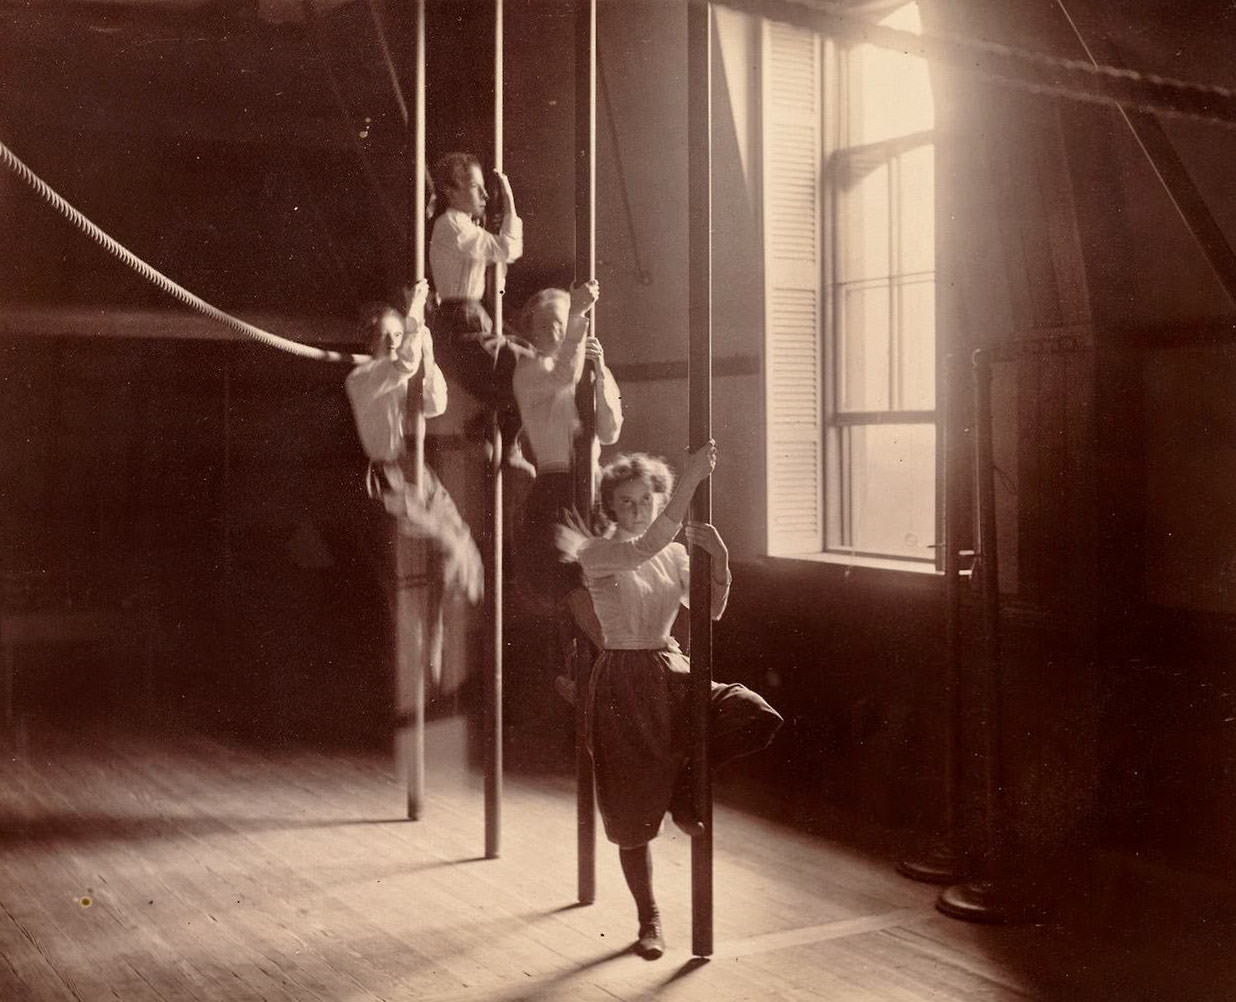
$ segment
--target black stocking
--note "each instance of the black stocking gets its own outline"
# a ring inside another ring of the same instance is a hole
[[[637,913],[640,923],[653,921],[659,917],[659,911],[653,895],[652,882],[652,860],[649,843],[635,847],[619,849],[620,860],[624,876],[637,906]]]

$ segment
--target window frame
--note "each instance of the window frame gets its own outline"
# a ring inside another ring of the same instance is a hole
[[[862,43],[842,41],[827,34],[798,28],[814,37],[819,108],[818,141],[815,166],[818,216],[816,224],[819,277],[817,288],[817,348],[819,356],[817,467],[819,475],[816,504],[820,519],[815,551],[776,545],[778,509],[774,501],[773,452],[784,443],[773,427],[773,402],[766,396],[764,411],[768,429],[769,466],[766,552],[775,557],[867,562],[911,570],[941,570],[942,484],[943,453],[940,392],[941,354],[938,333],[932,337],[933,384],[932,408],[902,408],[905,362],[900,353],[902,289],[919,281],[931,281],[933,303],[938,292],[938,267],[935,253],[930,271],[898,272],[898,210],[903,194],[890,178],[888,190],[889,274],[848,280],[840,274],[841,237],[840,191],[855,161],[874,159],[896,171],[902,155],[928,145],[937,158],[938,131],[937,127],[867,143],[843,146],[852,100],[849,54]],[[855,493],[850,429],[892,424],[927,425],[934,429],[933,537],[924,556],[857,549],[853,544]],[[844,291],[868,282],[886,286],[889,312],[888,408],[843,409]],[[771,144],[768,92],[771,20],[763,19],[761,129],[765,149]],[[876,18],[904,6],[908,0],[892,0],[872,6]],[[766,270],[770,261],[768,216],[763,225]],[[765,368],[772,367],[770,339],[774,332],[766,327]],[[773,296],[773,278],[765,271],[766,300]],[[765,152],[763,181],[767,185],[770,176]],[[766,395],[773,392],[772,377],[765,377]],[[766,301],[766,321],[771,324],[771,306]]]

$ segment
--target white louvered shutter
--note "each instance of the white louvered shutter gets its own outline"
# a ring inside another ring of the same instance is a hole
[[[763,122],[763,197],[765,277],[765,387],[767,442],[768,552],[774,555],[821,552],[823,536],[821,270],[821,54],[819,41],[811,30],[765,21],[762,64]]]

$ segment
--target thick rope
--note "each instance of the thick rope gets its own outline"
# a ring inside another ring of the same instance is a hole
[[[192,308],[247,336],[280,350],[306,358],[334,362],[359,363],[370,360],[368,355],[339,352],[306,345],[274,334],[252,325],[221,310],[190,292],[138,257],[94,224],[43,181],[0,140],[0,159],[60,213],[108,252],[165,292]]]
[[[1012,88],[1084,102],[1117,106],[1133,111],[1194,120],[1226,128],[1236,127],[1236,89],[1166,76],[1074,58],[1061,57],[1019,47],[946,32],[916,33],[859,19],[843,5],[827,0],[785,0],[786,4],[829,20],[833,27],[853,40],[954,66],[961,70]]]

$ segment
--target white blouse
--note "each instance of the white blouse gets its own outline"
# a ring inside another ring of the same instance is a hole
[[[577,315],[570,318],[565,338],[553,355],[538,354],[518,358],[512,381],[513,389],[526,435],[531,445],[538,472],[564,471],[570,469],[574,446],[574,435],[580,424],[575,398],[575,387],[582,373],[585,359],[582,344],[588,329],[588,322]],[[623,419],[620,393],[612,374],[604,365],[596,370],[595,406],[597,439],[595,453],[599,456],[599,445],[610,445],[618,440]]]
[[[686,548],[673,540],[681,526],[661,514],[640,537],[633,537],[619,529],[613,536],[588,539],[581,548],[579,558],[596,613],[601,623],[606,649],[659,649],[674,645],[670,633],[680,605],[689,605],[690,581],[690,560]],[[712,618],[719,619],[728,601],[729,585],[712,581]]]
[[[480,300],[484,294],[486,266],[496,262],[514,262],[523,253],[523,226],[520,217],[509,214],[504,218],[499,234],[495,235],[480,226],[464,212],[452,208],[447,210],[434,222],[429,251],[430,263],[436,295],[442,300],[464,299]]]
[[[406,432],[404,428],[408,383],[415,372],[400,358],[376,357],[355,367],[346,377],[345,384],[362,447],[370,460],[377,462],[395,462],[403,453]],[[436,363],[423,382],[423,413],[426,418],[438,416],[447,409],[447,385]]]

